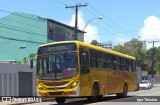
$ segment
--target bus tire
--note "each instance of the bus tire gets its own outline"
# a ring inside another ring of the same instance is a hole
[[[55,99],[58,104],[62,104],[65,103],[66,98],[64,97],[56,97]]]
[[[97,100],[101,99],[101,97],[103,96],[99,95],[100,87],[99,89],[99,84],[98,83],[94,83],[92,90],[92,96],[87,97],[88,101],[93,102],[97,101]]]
[[[121,93],[117,93],[116,96],[121,97],[127,97],[128,90],[128,86],[126,82],[123,87],[123,92]]]

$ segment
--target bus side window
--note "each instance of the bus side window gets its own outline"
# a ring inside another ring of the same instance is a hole
[[[120,66],[121,58],[117,56],[116,59],[116,61],[117,71],[120,71]]]
[[[101,69],[105,69],[105,64],[104,66],[105,58],[105,53],[99,51],[98,54],[97,60],[98,62],[98,68]]]
[[[133,60],[131,64],[132,68],[132,72],[136,72],[135,68],[136,66],[135,60],[134,62]]]
[[[126,70],[126,59],[124,58],[122,58],[122,71],[125,72]]]
[[[91,50],[90,48],[90,58],[91,68],[98,68],[98,63],[97,56],[97,52],[95,50]]]
[[[113,55],[112,60],[112,62],[113,70],[117,70],[117,61],[116,56]]]
[[[126,71],[129,72],[129,61],[130,60],[126,59]]]
[[[108,65],[109,67],[108,60],[108,56],[110,55],[106,54],[105,55],[105,61],[104,66],[107,71],[108,69]]]
[[[86,74],[90,72],[89,61],[89,53],[88,52],[83,50],[84,49],[80,49],[80,60],[81,72],[82,74]]]
[[[108,70],[112,70],[112,55],[110,54],[108,54],[107,59],[108,66]]]
[[[133,61],[129,60],[129,72],[133,72],[132,69],[132,62]]]

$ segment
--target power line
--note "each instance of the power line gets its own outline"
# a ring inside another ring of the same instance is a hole
[[[103,20],[101,20],[103,24],[105,24],[110,27],[112,27],[110,28],[114,30],[118,32],[120,31],[111,25],[107,23]],[[91,11],[87,8],[86,8],[88,12],[90,12],[92,15],[97,16],[94,12]],[[129,33],[131,32],[125,30],[125,32],[132,34],[133,33]],[[104,15],[100,13],[103,17],[107,18],[108,21],[108,18],[104,16]],[[103,28],[100,29],[102,29],[109,32],[109,31]],[[110,31],[110,33],[114,33],[112,32]],[[116,26],[118,26],[117,24]],[[110,21],[111,21],[111,20],[110,19]],[[113,22],[112,23],[113,25]],[[114,24],[115,24],[115,23],[114,22]],[[119,27],[120,27],[120,26],[119,25]],[[123,28],[123,30],[124,30],[124,29]]]
[[[45,43],[33,41],[31,41],[20,39],[11,38],[2,36],[0,36],[1,39],[5,39],[17,41],[26,42],[34,43],[39,44],[45,44]]]
[[[128,31],[119,25],[114,22],[110,19],[104,15],[91,5],[89,6],[94,9],[94,10],[105,18],[113,24],[118,27],[127,32],[128,32]],[[83,1],[85,0],[80,0]]]
[[[100,26],[98,27],[100,28],[113,34],[115,34],[113,32],[109,31],[104,28]],[[85,34],[84,34],[86,37],[92,40],[93,40],[93,39],[89,37]],[[93,22],[93,24],[94,24],[98,26],[98,25]],[[87,8],[86,9],[89,11]],[[75,2],[76,2],[76,1],[75,0]],[[80,15],[81,15],[81,14],[80,13]],[[95,14],[95,16],[96,16],[96,15]]]
[[[2,26],[0,26],[0,27],[8,29],[17,31],[27,33],[35,35],[43,36],[45,35],[35,33],[22,30],[16,29],[12,27]],[[0,22],[0,24],[1,24],[1,23]]]
[[[97,27],[112,34],[117,36],[117,35],[113,33],[115,32],[112,32],[103,27],[98,25],[93,22],[91,23],[96,24],[94,25],[99,26]],[[118,32],[120,31],[118,30],[112,26],[106,23],[106,22],[102,20],[101,19],[102,23],[106,24],[106,25],[111,27],[112,29],[117,31]],[[85,6],[85,9],[93,15],[97,17],[97,15],[93,12],[87,8]],[[75,1],[73,1],[77,3],[79,2]],[[80,0],[83,2],[86,2],[84,1]],[[128,33],[130,33],[129,31]],[[101,13],[101,15],[102,15],[102,14]],[[104,16],[104,15],[103,14],[103,16]]]
[[[32,34],[42,36],[46,36],[41,34],[31,32],[29,31],[30,32],[26,31],[25,32],[26,28],[25,30],[23,28],[10,25],[4,24],[5,23],[0,23],[2,25],[6,25],[4,26],[0,26],[0,27],[12,30],[20,32]],[[22,22],[16,21],[11,19],[3,18],[4,19],[12,21],[19,23],[24,24],[35,27],[37,27],[37,26],[30,25]],[[10,13],[14,15],[26,18],[26,17],[22,16],[23,15],[18,15],[4,10],[1,12],[5,12]],[[45,28],[38,27],[39,28],[43,29]],[[23,29],[23,30],[19,30],[19,29]],[[34,20],[36,19],[31,19],[33,20]],[[6,33],[8,33],[7,31]],[[11,34],[10,32],[9,34]],[[0,9],[0,11],[1,11],[1,10]],[[32,18],[29,18],[30,19]],[[9,26],[9,27],[8,28],[8,26]],[[15,30],[15,28],[16,28],[16,29]],[[1,32],[2,32],[2,31],[1,30]],[[3,30],[3,32],[4,32],[4,31]],[[12,35],[13,35],[13,34],[12,33]],[[81,37],[82,37],[82,36],[81,35]],[[86,35],[86,37],[87,37],[87,36]],[[89,38],[89,37],[88,36],[88,38]],[[90,39],[91,39],[91,38],[90,37]],[[42,41],[42,43],[43,43],[43,42]],[[28,17],[27,17],[27,18],[28,18]]]
[[[3,19],[11,21],[18,23],[20,23],[24,25],[24,24],[30,26],[42,29],[44,29],[44,28],[34,25],[29,24],[22,22],[10,19],[6,18],[3,18]]]
[[[66,4],[65,5],[62,1],[61,3],[60,0],[51,0],[54,1],[60,4],[65,6]]]
[[[39,20],[28,17],[21,15],[16,14],[5,10],[0,10],[2,12],[8,13],[11,14],[25,18],[37,21],[39,21]],[[54,1],[55,1],[62,5],[66,5],[65,4],[56,0],[51,0]],[[20,22],[19,23],[25,24],[27,23]],[[7,19],[8,20],[14,21],[15,20]],[[14,29],[10,28],[13,30],[16,30]],[[90,40],[91,38],[90,39],[87,35],[86,38],[87,36]],[[45,21],[40,21],[43,22]],[[17,22],[16,20],[15,22]],[[6,28],[8,28],[7,26]],[[5,19],[6,19],[6,18],[5,17]],[[17,29],[17,31],[18,31],[18,30]],[[28,32],[27,31],[27,33],[28,33]],[[32,34],[33,34],[33,33],[32,32]]]
[[[130,33],[133,37],[133,33],[129,32],[131,31],[128,31],[119,25],[114,22],[110,19],[101,13],[95,8],[91,5],[89,6],[93,9],[95,10],[93,11],[96,11],[98,13],[105,18],[111,23],[115,26],[119,28],[127,33]],[[103,24],[105,24],[110,27],[114,30],[116,30],[118,32],[120,31],[114,27],[111,25],[110,25],[104,21],[102,20],[101,20]],[[87,11],[89,11],[92,15],[97,16],[95,13],[95,12],[94,13],[88,9],[86,7]],[[80,0],[83,2],[85,2],[85,0]],[[109,31],[107,30],[105,29],[105,31]],[[104,31],[104,28],[100,28],[103,29]],[[111,33],[113,33],[112,31]],[[134,34],[134,36],[135,36],[135,35]]]
[[[29,31],[24,31],[28,29],[24,29],[20,27],[12,26],[12,25],[8,25],[0,22],[1,25],[5,25],[5,26],[0,26],[0,27],[3,27],[3,28],[8,28],[8,29],[11,29],[16,31],[19,31],[19,32],[25,32],[25,33],[34,34],[34,35],[39,35],[39,36],[46,36],[42,34],[39,34],[39,33],[30,32],[30,30]],[[9,26],[9,27],[5,27],[5,26]],[[19,29],[23,29],[23,30],[19,30]],[[11,28],[10,27],[11,27]],[[15,29],[16,28],[16,29]]]
[[[10,14],[16,15],[16,16],[23,17],[23,18],[31,19],[31,20],[34,20],[39,22],[45,22],[41,20],[38,20],[33,18],[27,17],[27,16],[19,15],[20,14],[13,13],[5,10],[0,10],[1,12],[4,12]],[[66,5],[64,3],[62,3],[63,2],[57,1],[57,0],[52,0],[52,1],[55,1],[58,2],[59,4],[61,4],[61,5]],[[8,20],[14,21],[19,23],[26,24],[26,25],[29,25],[29,24],[23,23],[23,22],[18,22],[19,21],[11,20],[11,19],[7,19]],[[31,26],[35,27],[36,26],[30,25]],[[11,28],[12,30],[16,30]],[[5,27],[5,28],[8,28],[8,27]],[[6,18],[5,18],[6,19]],[[37,27],[37,26],[36,27]],[[3,27],[4,28],[4,27]],[[32,33],[33,34],[33,33]],[[91,39],[91,38],[90,39]]]
[[[77,4],[74,6],[67,6],[67,4],[65,8],[76,8],[75,11],[75,31],[74,40],[77,40],[77,31],[78,27],[77,29],[78,25],[78,10],[80,7],[84,7],[87,6],[87,2],[85,5],[80,5],[82,4],[77,5]]]
[[[22,36],[25,38],[33,39],[32,38],[34,37],[30,37],[24,36],[22,35],[24,34],[14,34],[7,31],[8,32],[4,31],[1,30],[0,32],[2,33],[6,33],[12,35],[18,36]],[[47,42],[44,40],[38,39],[39,41],[43,41],[41,43]],[[37,37],[36,38],[37,40]]]
[[[2,12],[10,13],[11,14],[21,17],[33,20],[35,21],[35,20],[39,22],[44,22],[44,21],[35,19],[21,15],[9,12],[10,11],[0,10]],[[30,26],[40,28],[45,30],[45,28],[40,27],[28,24],[21,22],[10,19],[4,18],[2,19],[13,21],[17,23],[20,23],[24,25],[24,24]],[[28,32],[27,33],[40,35],[42,34],[40,34]],[[1,24],[3,24],[9,26],[9,25],[2,23],[0,23]],[[20,27],[15,27],[19,29],[19,28],[23,29]],[[14,27],[16,26],[12,26],[10,27]],[[42,17],[42,19],[43,19],[43,18]],[[46,23],[47,22],[45,22],[45,23]],[[26,29],[25,28],[25,30],[26,30]],[[42,35],[42,36],[43,36],[44,35]]]
[[[14,13],[4,10],[0,10],[0,11],[11,14],[25,18],[33,20],[40,22],[44,22],[44,20],[42,20],[44,18],[40,17],[43,18],[40,20],[39,20],[29,17],[18,14]],[[46,23],[47,22],[45,22],[45,23]]]

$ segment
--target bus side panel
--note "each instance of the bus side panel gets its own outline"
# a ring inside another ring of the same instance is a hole
[[[109,81],[108,74],[109,76],[109,71],[107,70],[101,69],[103,70],[99,70],[97,76],[98,78],[97,79],[99,80],[100,86],[100,95],[103,95],[108,94],[110,89],[109,88]]]
[[[109,91],[108,89],[108,94],[111,94],[115,92],[116,88],[116,73],[112,71],[109,70],[108,75],[108,87]]]
[[[128,91],[130,91],[131,92],[136,90],[137,88],[137,82],[136,73],[129,73],[129,75],[131,78],[129,83],[129,87]]]
[[[123,74],[123,72],[119,71],[117,71],[116,74],[116,88],[115,93],[122,93],[123,91],[123,87],[126,80]]]
[[[136,79],[136,74],[132,73],[124,72],[117,72],[116,76],[117,74],[116,79],[117,81],[116,85],[116,89],[115,93],[122,93],[123,91],[124,83],[127,82],[128,86],[128,91],[131,92],[135,90],[137,86]]]
[[[90,96],[91,94],[91,86],[90,75],[88,74],[82,74],[84,75],[80,75],[80,96]]]

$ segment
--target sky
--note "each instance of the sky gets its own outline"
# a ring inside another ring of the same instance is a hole
[[[0,17],[3,17],[9,14],[2,11],[3,10],[10,12],[19,12],[33,14],[37,15],[41,17],[48,18],[64,23],[71,26],[74,26],[75,18],[75,9],[71,8],[65,8],[67,4],[67,6],[75,6],[76,4],[81,5],[79,4],[83,5],[87,3],[88,6],[82,7],[79,8],[78,23],[78,28],[85,31],[86,32],[84,41],[89,43],[93,40],[98,40],[98,42],[103,43],[111,41],[113,45],[122,44],[132,39],[133,38],[140,40],[149,42],[150,41],[160,40],[160,0],[1,0],[0,7]],[[153,45],[151,43],[147,43],[147,48],[149,48]],[[160,42],[156,42],[154,46],[160,46]],[[97,19],[102,16],[102,19]],[[84,29],[85,25],[87,27]]]

